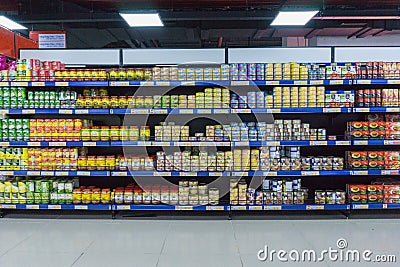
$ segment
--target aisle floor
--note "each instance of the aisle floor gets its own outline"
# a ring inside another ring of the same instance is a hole
[[[348,249],[371,250],[375,254],[395,255],[400,262],[398,243],[400,239],[399,220],[386,219],[382,220],[344,220],[216,220],[127,220],[59,219],[25,219],[1,218],[0,223],[0,267],[24,266],[37,267],[131,266],[152,267],[204,267],[225,266],[229,267],[288,266],[396,266],[399,264],[349,263],[326,261],[319,263],[302,262],[298,263],[291,262],[282,263],[275,258],[273,262],[257,260],[257,252],[267,245],[270,250],[312,250],[321,251],[330,247],[336,249],[337,239],[344,238],[348,241]]]

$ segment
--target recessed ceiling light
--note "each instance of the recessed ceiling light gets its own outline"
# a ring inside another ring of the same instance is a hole
[[[304,25],[316,15],[319,11],[280,11],[279,13],[271,24],[271,26],[293,26]]]
[[[125,21],[132,27],[151,27],[158,26],[156,27],[164,26],[163,22],[162,22],[158,13],[129,13],[120,13],[120,17],[121,15]]]
[[[13,30],[20,30],[27,29],[27,28],[20,24],[19,24],[12,20],[4,16],[0,16],[0,25],[8,29]]]

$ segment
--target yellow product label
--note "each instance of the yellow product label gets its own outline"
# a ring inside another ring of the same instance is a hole
[[[4,183],[0,181],[0,193],[6,192],[5,191],[5,184]]]
[[[91,139],[91,133],[89,129],[82,129],[81,132],[81,139],[84,141],[90,141]]]
[[[76,108],[83,108],[85,106],[85,102],[84,99],[80,99],[79,97],[76,101]]]
[[[18,182],[18,192],[21,193],[26,193],[26,184],[23,182]],[[1,193],[1,189],[0,191]]]
[[[107,98],[102,98],[101,103],[101,108],[108,108],[109,106],[109,102]]]
[[[91,98],[86,98],[84,101],[84,107],[87,108],[92,108],[93,104],[93,102]]]

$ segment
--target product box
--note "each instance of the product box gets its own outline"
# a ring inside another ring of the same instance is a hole
[[[326,78],[329,79],[341,79],[342,75],[342,71],[341,67],[336,65],[337,64],[326,65]]]
[[[384,198],[384,203],[391,204],[400,204],[400,195],[385,195]]]
[[[350,195],[349,196],[349,201],[354,204],[367,204],[368,202],[368,196],[365,194],[366,195],[352,194]]]
[[[385,153],[385,164],[386,169],[392,170],[396,170],[400,169],[400,152],[398,151],[388,151],[386,152]]]
[[[377,203],[383,203],[384,200],[384,196],[380,194],[369,194],[368,197],[368,203],[374,204]]]
[[[382,185],[368,185],[367,190],[367,194],[370,195],[383,195],[384,193],[384,186]]]
[[[352,63],[349,63],[344,66],[340,66],[341,70],[341,75],[342,79],[355,79],[356,77],[357,72],[356,71],[356,66],[352,65]]]
[[[351,161],[364,161],[368,160],[368,152],[366,151],[349,151],[348,154],[348,159]]]
[[[400,185],[385,185],[384,188],[384,192],[385,194],[394,195],[400,195]]]
[[[367,193],[367,185],[348,185],[348,191],[349,195],[366,195]]]

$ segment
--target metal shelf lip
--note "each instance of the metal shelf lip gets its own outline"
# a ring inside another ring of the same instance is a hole
[[[188,211],[192,211],[190,210],[197,211],[229,211],[229,206],[227,205],[218,205],[214,206],[208,205],[204,206],[178,205],[165,205],[167,204],[154,205],[148,204],[150,205],[140,204],[117,204],[119,205],[114,205],[112,206],[113,210],[121,211],[126,210],[167,210]]]
[[[400,140],[353,140],[353,145],[400,145]]]
[[[391,209],[400,209],[400,204],[391,204],[373,203],[370,203],[366,204],[351,204],[351,209],[356,210],[374,210],[378,209],[382,210]]]
[[[14,86],[35,87],[53,87],[64,86],[79,87],[83,86],[100,87],[105,87],[109,85],[109,81],[14,81],[12,82],[2,82],[1,81],[0,86]]]
[[[244,206],[239,205],[231,206],[231,210],[236,211],[244,210],[249,211],[253,210],[254,211],[259,211],[263,210],[268,211],[297,211],[301,211],[324,210],[348,210],[350,209],[350,205],[346,204],[327,204],[323,205],[319,204],[284,204],[280,205],[242,205]]]
[[[0,171],[0,175],[9,176],[68,176],[66,177],[75,176],[110,176],[110,172],[108,171],[80,171],[58,170],[18,170],[10,171],[4,170],[6,171]]]
[[[111,210],[111,205],[107,204],[54,204],[0,204],[0,209],[10,209],[31,210],[102,210],[106,211],[107,210]]]

